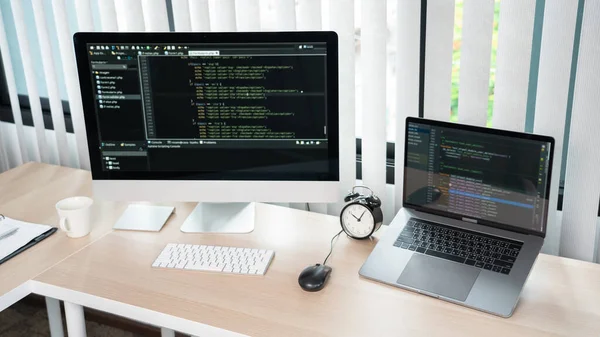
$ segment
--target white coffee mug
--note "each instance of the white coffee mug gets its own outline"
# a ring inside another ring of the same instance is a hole
[[[58,202],[55,206],[60,218],[60,227],[70,238],[78,238],[89,234],[91,230],[91,207],[94,201],[90,198],[81,196],[77,196],[64,199]]]

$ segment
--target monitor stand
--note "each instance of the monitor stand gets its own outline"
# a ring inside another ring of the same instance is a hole
[[[181,231],[187,233],[249,233],[254,230],[255,214],[255,203],[199,203],[192,212],[186,219],[181,227]]]

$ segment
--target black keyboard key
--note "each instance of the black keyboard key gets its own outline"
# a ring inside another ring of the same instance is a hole
[[[407,238],[411,238],[413,237],[413,233],[412,232],[408,232],[404,230],[400,233],[400,236],[399,237]]]
[[[445,247],[443,251],[444,253],[449,254],[453,254],[454,249],[453,249],[449,247]]]
[[[522,245],[520,244],[511,244],[507,247],[510,249],[516,250],[519,251],[521,249]]]
[[[500,267],[495,265],[493,266],[492,267],[492,271],[497,272],[499,272],[503,269]]]
[[[410,246],[410,245],[406,243],[402,243],[401,246],[401,248],[406,249]]]
[[[416,250],[417,246],[415,245],[410,245],[408,248],[409,250],[414,251]]]
[[[495,253],[492,253],[490,257],[495,258],[493,259],[497,259],[501,257],[502,255],[498,253],[494,252]]]
[[[504,268],[502,268],[501,271],[502,274],[504,274],[508,275],[510,273],[510,269]]]
[[[481,261],[476,261],[475,266],[475,267],[482,268],[484,267],[484,263],[480,262]]]
[[[463,263],[464,263],[465,259],[453,255],[435,251],[429,249],[424,253],[427,255],[433,256],[456,262]]]
[[[475,260],[467,259],[465,263],[465,264],[473,266],[473,264],[474,266],[476,262]]]
[[[497,260],[494,260],[493,264],[504,268],[512,268],[513,263],[511,263],[501,260],[495,259]]]
[[[412,238],[400,237],[399,240],[400,241],[404,243],[411,244],[413,244],[415,240]]]
[[[394,246],[399,247],[400,247],[402,243],[398,241],[397,240],[394,244]]]
[[[484,269],[489,270],[491,270],[492,269],[492,265],[488,263],[484,264]]]
[[[415,250],[420,253],[424,253],[426,250],[427,249],[423,247],[419,247]]]
[[[501,256],[497,258],[507,262],[513,263],[515,262],[515,258],[505,255],[501,255]]]

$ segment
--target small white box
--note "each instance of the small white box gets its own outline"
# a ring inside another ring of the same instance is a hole
[[[170,206],[160,206],[137,204],[130,204],[113,227],[113,229],[146,231],[160,231],[163,226],[174,211],[174,207]]]

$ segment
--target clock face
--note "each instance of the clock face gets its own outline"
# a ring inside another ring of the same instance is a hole
[[[342,226],[351,237],[362,238],[369,236],[373,231],[375,223],[372,213],[366,206],[359,204],[350,204],[343,209],[341,217]]]

